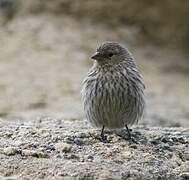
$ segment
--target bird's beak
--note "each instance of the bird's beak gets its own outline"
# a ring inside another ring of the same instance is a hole
[[[102,57],[101,56],[99,52],[94,52],[96,53],[92,55],[91,59],[98,60]]]

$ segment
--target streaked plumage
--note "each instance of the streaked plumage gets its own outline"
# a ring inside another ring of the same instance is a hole
[[[131,125],[137,122],[142,117],[144,110],[145,105],[144,94],[144,90],[145,88],[143,80],[138,70],[134,59],[127,49],[117,43],[109,42],[101,45],[97,50],[96,54],[91,58],[95,60],[93,66],[89,71],[87,77],[84,79],[82,91],[82,95],[84,106],[84,110],[87,120],[95,126],[100,127],[104,126],[108,128],[121,128],[127,125]]]

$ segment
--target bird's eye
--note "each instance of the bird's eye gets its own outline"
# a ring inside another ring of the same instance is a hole
[[[108,56],[111,57],[113,56],[113,53],[109,53]]]

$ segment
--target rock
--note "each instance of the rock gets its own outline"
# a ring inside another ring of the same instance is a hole
[[[108,172],[104,171],[106,172],[102,172],[99,177],[99,179],[104,180],[112,180],[116,179],[112,176],[111,172]]]
[[[183,172],[182,175],[183,178],[185,179],[189,179],[189,172]]]
[[[92,155],[88,155],[87,157],[88,161],[93,161],[94,157]]]
[[[100,131],[84,128],[83,121],[62,121],[63,129],[59,129],[59,122],[54,119],[42,120],[41,125],[38,129],[38,133],[44,129],[49,132],[49,136],[42,136],[37,133],[31,133],[36,128],[34,124],[29,124],[22,128],[19,123],[13,126],[15,131],[18,126],[17,133],[14,131],[14,135],[8,138],[5,136],[0,136],[0,172],[3,172],[3,177],[7,174],[12,177],[15,174],[19,174],[19,179],[48,179],[48,177],[55,175],[54,179],[126,179],[171,179],[176,180],[187,179],[189,170],[188,151],[188,143],[183,144],[178,141],[181,137],[186,140],[189,136],[189,130],[184,128],[178,128],[174,129],[168,128],[150,128],[146,129],[138,127],[137,128],[133,128],[134,140],[138,142],[137,144],[130,140],[127,140],[118,136],[113,132],[105,133],[111,141],[104,143],[100,142],[96,137],[100,132]],[[7,121],[7,125],[0,126],[0,134],[4,135],[4,131],[12,130],[12,124]],[[177,137],[177,141],[169,140],[173,137]],[[163,137],[170,137],[167,139],[165,138],[162,143],[161,138]],[[54,137],[58,137],[58,141],[54,142]],[[173,133],[177,131],[181,133],[176,135]],[[90,134],[90,137],[87,137],[83,134]],[[151,143],[155,140],[159,143]],[[173,145],[168,144],[172,141]]]
[[[72,145],[71,145],[67,143],[56,143],[55,145],[55,149],[60,152],[64,152],[67,153],[71,151]]]
[[[37,150],[22,150],[21,155],[24,156],[30,156],[40,158],[48,158],[49,157],[48,154],[45,153],[41,151]]]
[[[189,152],[180,152],[179,154],[180,158],[184,161],[189,161]]]
[[[75,144],[80,146],[83,145],[84,145],[84,141],[83,140],[79,138],[75,138],[74,141]]]
[[[129,151],[124,151],[122,154],[122,155],[124,158],[128,158],[131,157],[131,152]]]
[[[133,144],[132,145],[131,143],[130,148],[137,149],[137,145]]]
[[[8,148],[4,148],[4,151],[3,149],[4,154],[9,156],[17,154],[19,151],[19,149],[15,147],[6,147]]]
[[[14,143],[14,146],[19,147],[24,145],[25,143],[24,142],[20,140],[16,140]]]
[[[65,157],[68,159],[75,159],[79,160],[80,159],[79,156],[78,156],[74,154],[69,154]]]

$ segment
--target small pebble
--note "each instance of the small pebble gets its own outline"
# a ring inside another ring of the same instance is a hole
[[[164,144],[162,145],[162,149],[165,150],[172,151],[172,150],[167,142],[166,144]]]
[[[6,136],[9,138],[14,134],[11,132],[6,132],[5,135]]]
[[[128,158],[131,156],[131,152],[129,151],[124,151],[122,154],[123,157]]]
[[[189,172],[183,172],[182,175],[183,178],[185,179],[189,179]]]
[[[57,154],[56,157],[56,158],[60,158],[60,159],[65,157],[61,154]]]
[[[15,142],[14,140],[14,146],[19,147],[23,145],[24,144],[26,143],[20,140],[16,140]]]
[[[78,136],[80,138],[86,138],[90,136],[85,133],[79,133]]]
[[[9,156],[17,154],[19,151],[19,149],[14,147],[6,147],[8,148],[4,148],[3,153],[4,151],[4,154]]]
[[[78,156],[74,154],[69,154],[69,156],[68,154],[66,158],[69,159],[79,159],[79,156]]]
[[[54,151],[55,149],[55,147],[51,144],[49,145],[45,145],[44,148],[49,151]]]
[[[75,144],[80,146],[83,145],[84,145],[84,144],[83,140],[79,139],[80,138],[75,138],[74,141]]]
[[[56,143],[55,145],[55,149],[60,152],[65,152],[66,153],[71,151],[72,146],[70,144],[66,143]]]
[[[30,156],[40,158],[48,158],[49,157],[48,154],[45,153],[41,151],[35,150],[22,150],[21,154],[24,156]]]
[[[179,137],[178,140],[180,143],[185,144],[186,143],[184,138],[183,137]]]
[[[185,161],[189,161],[189,152],[181,152],[179,155],[182,160]]]
[[[137,149],[137,146],[135,144],[131,144],[130,147],[130,148]]]
[[[74,142],[74,137],[69,136],[65,138],[66,143],[71,144]]]
[[[88,155],[87,159],[90,161],[93,161],[94,157],[92,155]]]
[[[153,145],[155,145],[159,144],[159,141],[155,139],[150,141]]]
[[[168,138],[170,137],[162,137],[161,141],[165,143],[170,142],[168,141],[173,140]]]

